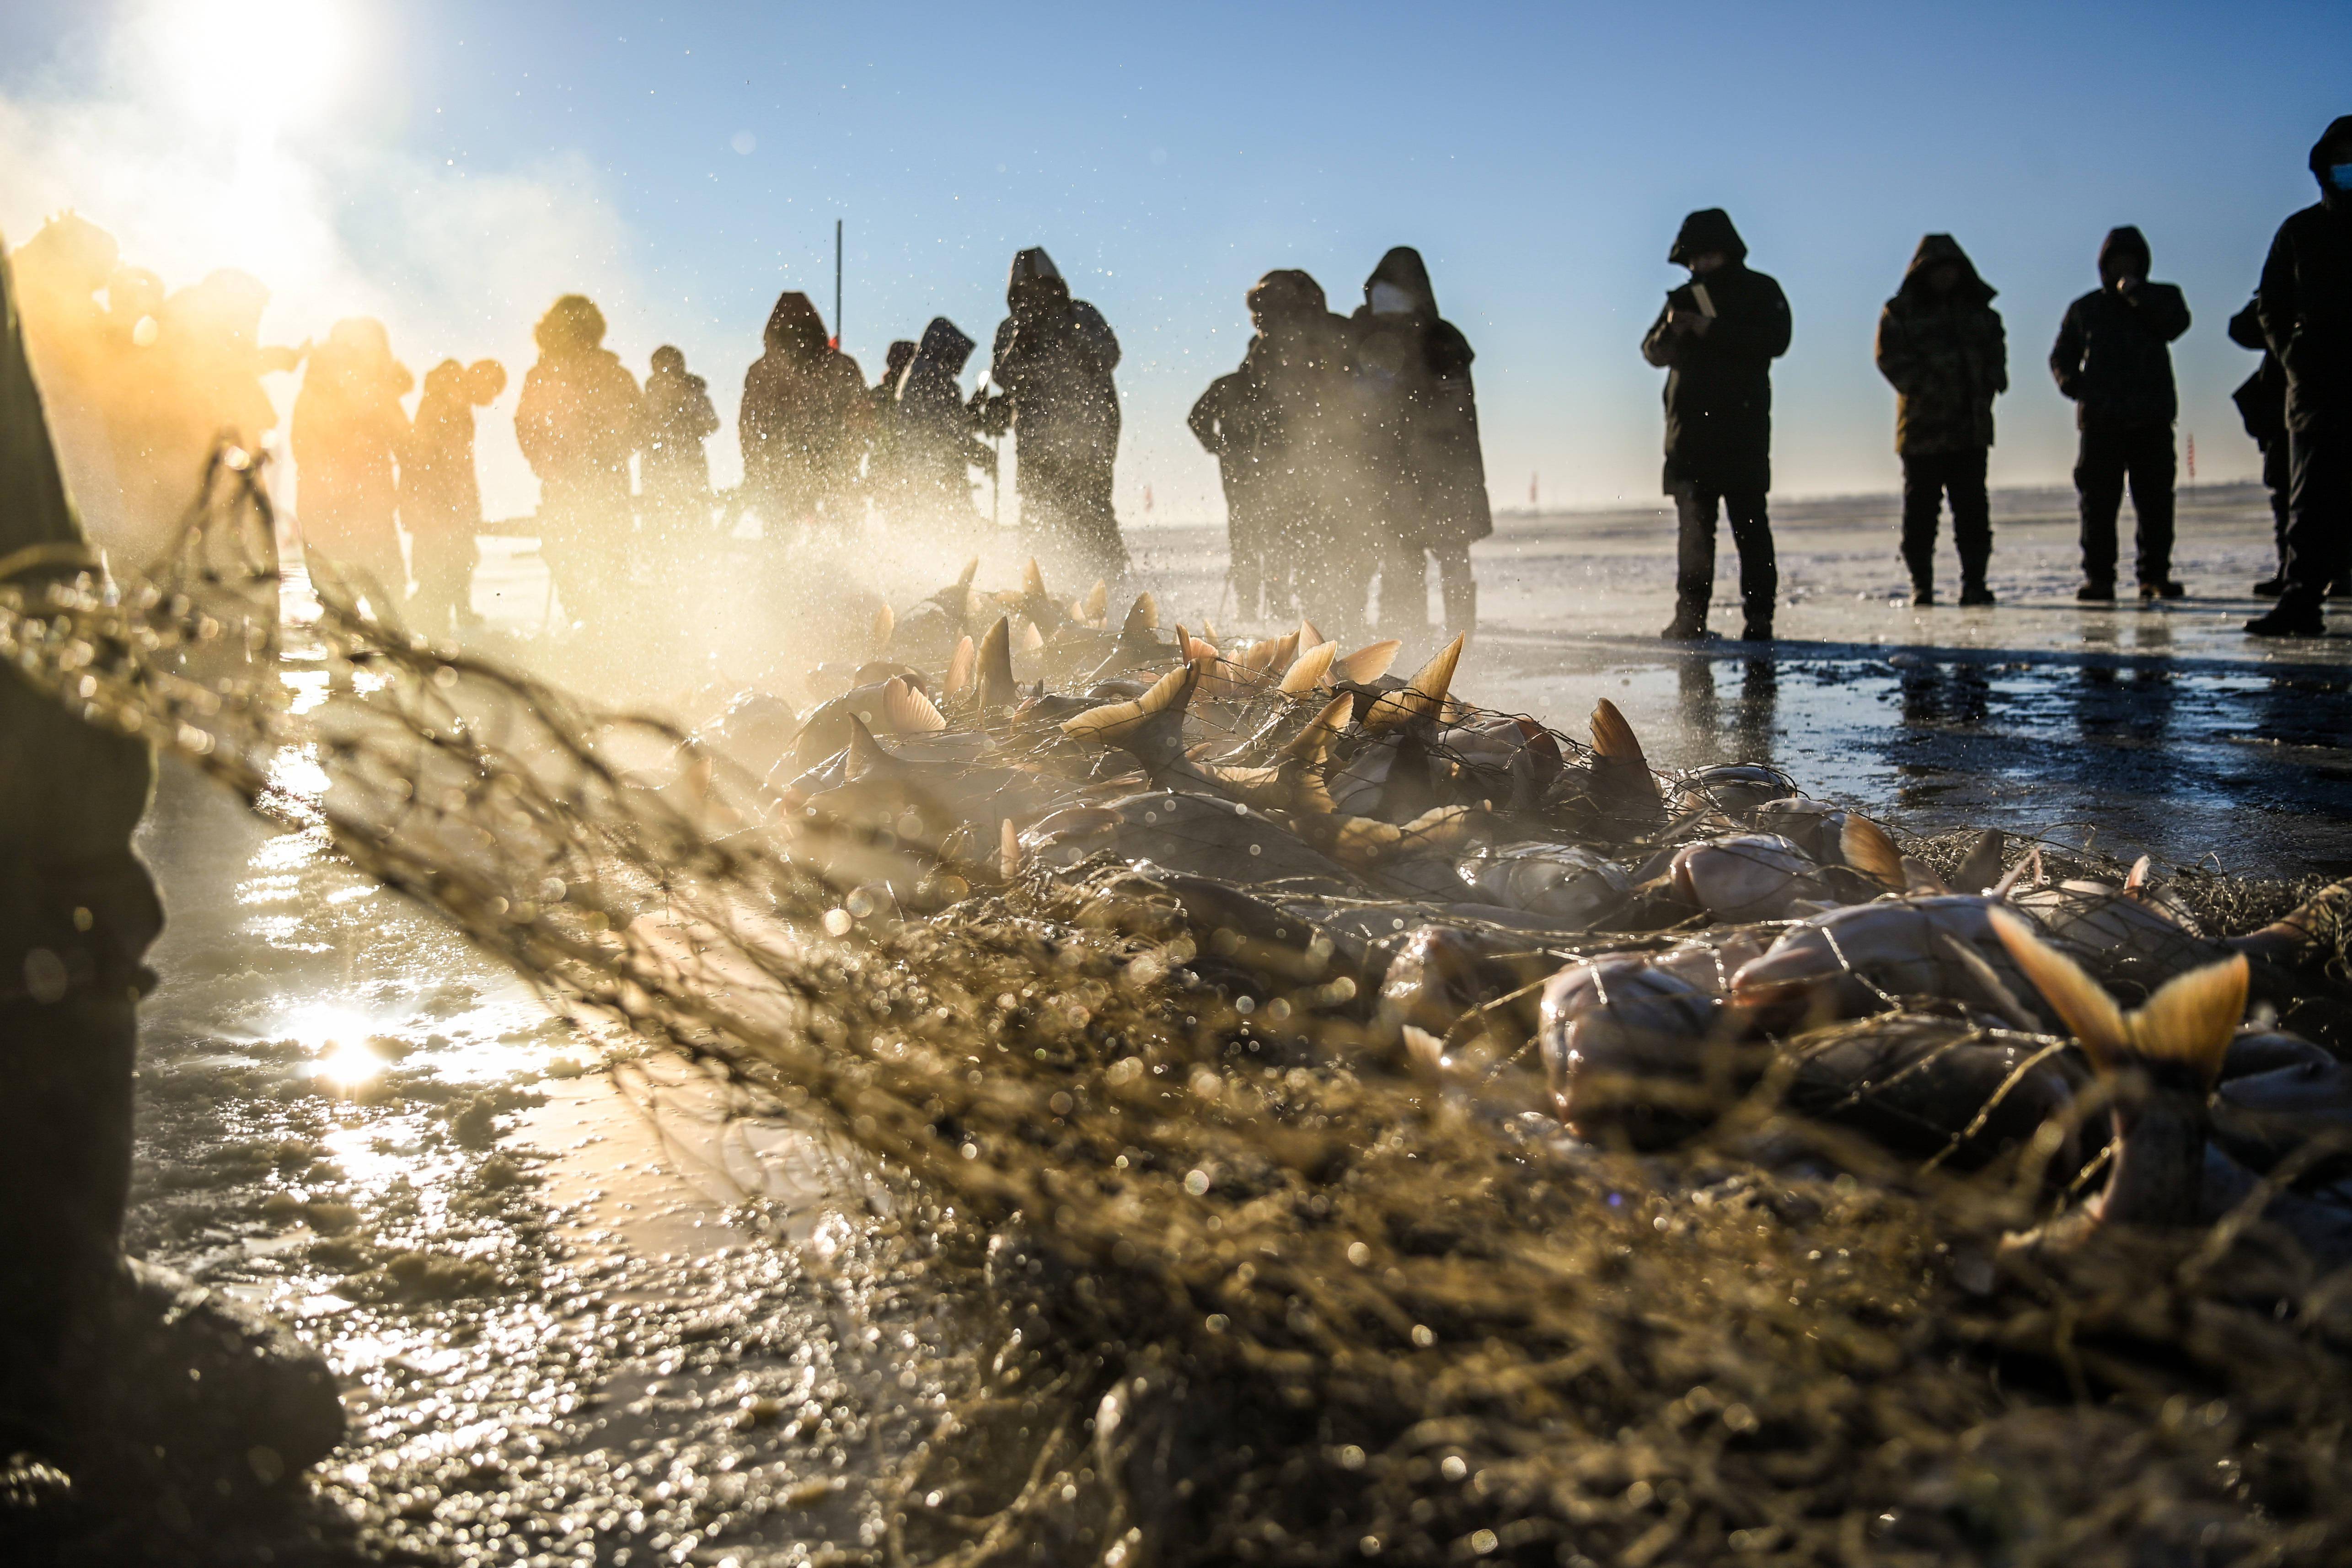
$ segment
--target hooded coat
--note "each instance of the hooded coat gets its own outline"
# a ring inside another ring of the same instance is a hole
[[[469,367],[449,359],[427,371],[401,463],[400,486],[402,521],[415,538],[472,536],[482,521],[476,458],[476,407],[493,402],[505,387],[505,371],[496,361],[480,360]]]
[[[989,465],[992,455],[976,434],[978,417],[963,400],[960,380],[977,343],[949,319],[933,318],[906,364],[896,389],[896,455],[903,482],[911,497],[933,505],[944,501],[969,503],[968,466]]]
[[[646,444],[641,466],[641,486],[647,494],[679,499],[705,498],[709,493],[709,464],[703,443],[720,426],[709,393],[707,379],[688,370],[681,355],[673,360],[658,354],[646,382]]]
[[[2326,188],[2324,153],[2352,146],[2352,115],[2336,120],[2311,150],[2310,168],[2323,181],[2322,201],[2291,215],[2280,225],[2262,271],[2256,307],[2264,340],[2284,371],[2287,391],[2285,420],[2290,430],[2307,430],[2322,420],[2339,420],[2352,414],[2352,195]]]
[[[642,443],[643,408],[637,382],[615,354],[602,346],[606,324],[594,305],[579,296],[566,296],[534,329],[541,357],[525,375],[515,417],[517,442],[542,487],[541,516],[559,528],[569,528],[582,511],[600,513],[604,523],[619,516],[625,524],[630,497],[630,460]]]
[[[1746,267],[1747,247],[1725,212],[1707,208],[1686,216],[1668,256],[1678,266],[1701,254],[1718,251],[1728,259],[1716,271],[1671,290],[1642,348],[1648,363],[1669,370],[1664,390],[1664,487],[1669,493],[1686,484],[1717,494],[1763,494],[1770,489],[1770,362],[1788,350],[1793,333],[1790,308],[1777,280]],[[1669,325],[1676,310],[1704,314],[1700,289],[1714,310],[1714,323],[1704,335],[1676,331]]]
[[[415,384],[412,373],[393,357],[383,324],[369,319],[353,319],[336,323],[325,341],[312,350],[293,411],[292,441],[306,536],[333,553],[343,553],[359,563],[396,575],[400,557],[392,528],[398,500],[396,462],[410,433],[400,402]],[[388,560],[366,560],[365,554],[389,550]]]
[[[1096,306],[1073,298],[1044,249],[1032,246],[1016,254],[1007,292],[1012,313],[997,329],[992,347],[991,382],[1003,393],[1021,468],[1042,477],[1113,460],[1122,419],[1113,375],[1121,355],[1117,338]],[[1024,313],[1016,298],[1042,283],[1055,298],[1048,306]]]
[[[2180,290],[2173,285],[2143,281],[2127,295],[2105,284],[2121,261],[2136,262],[2139,277],[2146,279],[2150,259],[2148,245],[2137,228],[2126,225],[2109,232],[2098,253],[2103,287],[2076,299],[2066,311],[2049,361],[2060,392],[2078,403],[2078,427],[2086,430],[2119,430],[2173,423],[2178,413],[2178,399],[2168,346],[2189,328],[2191,316]]]
[[[817,310],[804,294],[789,290],[781,295],[763,330],[764,353],[747,369],[738,417],[746,490],[784,514],[774,521],[800,520],[820,508],[840,506],[856,474],[871,409],[861,370],[854,359],[832,347]]]
[[[1932,234],[1922,238],[1896,295],[1885,303],[1878,328],[1875,350],[1876,367],[1897,392],[1896,451],[1905,457],[1987,449],[1994,443],[1993,398],[2009,389],[2002,319],[1990,304],[1997,292],[1980,279],[1966,253],[1949,235]],[[1963,276],[1948,293],[1938,295],[1929,281],[1930,273],[1946,263],[1958,266]]]
[[[1459,329],[1440,316],[1424,263],[1415,249],[1399,246],[1386,254],[1364,284],[1365,303],[1349,318],[1349,351],[1366,423],[1366,478],[1386,500],[1385,510],[1402,545],[1426,549],[1465,545],[1493,533],[1471,367],[1475,353]]]

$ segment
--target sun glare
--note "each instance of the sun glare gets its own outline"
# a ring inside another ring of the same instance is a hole
[[[201,120],[229,125],[248,135],[268,138],[332,103],[351,65],[352,18],[339,0],[157,0],[150,32],[163,68],[178,86],[192,113]]]

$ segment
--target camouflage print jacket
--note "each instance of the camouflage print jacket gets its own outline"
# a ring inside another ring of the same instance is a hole
[[[2008,389],[2005,334],[2000,314],[1990,305],[1995,291],[1980,280],[1962,249],[1948,235],[1931,235],[1922,241],[1898,293],[1885,303],[1878,328],[1875,354],[1878,369],[1897,392],[1896,450],[1906,457],[1989,448],[1994,442],[1993,398]],[[1948,291],[1939,296],[1928,279],[1945,263],[1956,264],[1961,276]]]

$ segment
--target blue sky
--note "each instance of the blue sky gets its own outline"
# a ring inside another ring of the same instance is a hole
[[[1662,258],[1684,211],[1723,204],[1793,302],[1796,344],[1778,373],[1778,484],[1791,494],[1891,488],[1892,399],[1869,362],[1874,317],[1922,231],[1953,231],[2002,293],[2017,390],[2001,402],[1996,481],[2063,482],[2071,462],[2072,423],[2042,363],[2065,301],[2095,284],[2093,256],[2108,225],[2137,222],[2198,317],[2177,355],[2202,476],[2245,476],[2256,464],[2226,399],[2252,361],[2223,337],[2279,217],[2313,198],[2304,153],[2326,120],[2352,110],[2352,5],[1511,5],[673,6],[314,0],[337,11],[331,90],[273,123],[320,225],[302,256],[389,320],[412,363],[495,350],[520,359],[531,289],[591,286],[614,318],[614,345],[639,368],[656,342],[677,341],[730,409],[776,290],[804,287],[830,310],[833,220],[848,222],[846,344],[875,374],[886,343],[944,312],[985,341],[1014,247],[1042,242],[1122,336],[1128,423],[1120,503],[1134,514],[1149,482],[1162,517],[1210,511],[1215,478],[1181,424],[1192,397],[1240,356],[1246,285],[1270,267],[1307,267],[1346,309],[1386,246],[1416,244],[1429,260],[1442,306],[1475,344],[1490,477],[1499,503],[1521,504],[1537,472],[1548,503],[1646,502],[1657,490],[1658,383],[1635,345],[1675,272]],[[285,0],[22,1],[0,12],[0,94],[19,125],[68,107],[144,99],[121,39],[179,7],[268,23]],[[63,189],[58,172],[0,188],[0,220],[16,235]],[[499,257],[501,317],[466,297],[469,246]],[[320,285],[282,294],[289,338],[340,304]],[[133,235],[142,220],[67,191],[85,212]],[[150,245],[194,268],[202,259],[150,220]]]

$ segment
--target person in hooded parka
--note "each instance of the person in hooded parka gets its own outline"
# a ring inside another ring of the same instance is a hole
[[[1303,269],[1277,269],[1264,276],[1245,298],[1255,330],[1242,366],[1258,403],[1266,443],[1270,549],[1287,560],[1300,610],[1328,631],[1351,635],[1364,625],[1370,581],[1382,559],[1358,521],[1364,504],[1365,421],[1349,319],[1330,311],[1322,286]]]
[[[1113,469],[1122,418],[1113,375],[1121,356],[1118,340],[1093,304],[1072,298],[1067,284],[1043,248],[1031,246],[1015,255],[1007,287],[1008,316],[994,334],[989,381],[998,392],[983,404],[983,429],[992,436],[1011,431],[1015,440],[1016,482],[1024,530],[1034,544],[1067,554],[1080,571],[1116,579],[1128,570],[1128,559],[1113,505]]]
[[[990,466],[992,454],[978,435],[979,415],[962,396],[960,381],[976,343],[946,317],[930,320],[918,347],[904,368],[892,408],[893,449],[901,505],[909,522],[941,525],[960,532],[968,532],[981,520],[971,502],[969,469]]]
[[[2289,502],[2280,604],[2245,629],[2258,635],[2315,635],[2324,632],[2323,603],[2329,586],[2352,568],[2352,115],[2333,120],[2311,150],[2308,165],[2320,188],[2320,201],[2288,216],[2275,235],[2262,272],[2257,308],[2264,340],[2284,371]]]
[[[646,447],[640,462],[639,486],[644,522],[661,551],[691,550],[707,541],[713,502],[705,442],[720,425],[704,377],[688,372],[683,350],[666,344],[654,351],[645,389]]]
[[[779,547],[820,519],[839,528],[853,519],[857,476],[871,416],[871,402],[857,361],[833,346],[816,309],[804,293],[787,291],[781,295],[763,330],[763,353],[746,371],[739,415],[746,502],[761,517],[763,538]]]
[[[371,318],[339,320],[310,351],[293,412],[292,446],[299,483],[298,513],[307,553],[316,551],[339,569],[358,574],[350,586],[373,599],[379,591],[390,599],[374,606],[380,615],[405,602],[408,579],[394,523],[398,506],[397,464],[411,430],[400,402],[415,384],[412,373],[394,357],[383,324]]]
[[[1995,601],[1985,579],[1992,546],[1986,471],[1994,434],[1993,401],[2008,388],[2004,327],[1991,302],[1997,292],[1980,279],[1966,253],[1949,235],[1929,234],[1921,240],[1897,293],[1883,307],[1874,350],[1877,367],[1897,393],[1895,445],[1903,465],[1902,553],[1911,578],[1915,605],[1934,604],[1934,556],[1940,510],[1948,496],[1962,579],[1960,604],[1987,606]]]
[[[2080,601],[2113,601],[2117,563],[2116,526],[2127,481],[2137,518],[2137,574],[2141,599],[2177,598],[2185,591],[2170,575],[2175,509],[2177,391],[2168,345],[2187,331],[2192,318],[2179,288],[2149,280],[2150,249],[2139,229],[2126,225],[2108,233],[2097,256],[2101,287],[2073,301],[2063,318],[2049,362],[2060,392],[2076,402],[2080,443],[2074,476],[2078,492],[2084,580],[2075,596]]]
[[[1426,630],[1426,559],[1433,553],[1439,565],[1446,627],[1463,632],[1475,627],[1476,595],[1468,547],[1493,533],[1471,373],[1473,352],[1462,332],[1440,317],[1425,266],[1417,250],[1402,246],[1389,250],[1364,285],[1365,302],[1350,319],[1352,361],[1365,400],[1368,477],[1371,500],[1382,520],[1381,617],[1392,635],[1410,636]]]
[[[534,329],[541,357],[524,377],[515,418],[518,444],[542,486],[538,518],[542,551],[566,616],[574,626],[604,618],[614,609],[626,583],[628,545],[633,530],[630,463],[643,443],[643,404],[637,382],[616,355],[602,346],[607,326],[600,310],[585,296],[567,295],[558,300]]]
[[[482,517],[476,458],[476,409],[494,402],[507,385],[507,373],[500,362],[487,358],[467,365],[447,359],[427,371],[400,465],[400,519],[409,537],[414,589],[407,612],[412,628],[436,637],[472,629],[479,621],[471,610],[470,589]]]
[[[1216,378],[1196,401],[1188,415],[1188,425],[1204,450],[1216,459],[1227,513],[1229,578],[1242,622],[1253,625],[1263,618],[1269,570],[1275,574],[1277,602],[1288,574],[1272,549],[1277,509],[1267,479],[1274,457],[1265,439],[1267,423],[1259,391],[1246,367]]]
[[[1777,570],[1767,507],[1770,481],[1770,364],[1789,349],[1792,329],[1788,302],[1775,278],[1747,267],[1747,247],[1725,211],[1707,208],[1687,215],[1669,253],[1669,263],[1690,268],[1690,281],[1672,290],[1642,345],[1646,361],[1669,371],[1665,386],[1664,492],[1675,499],[1678,522],[1677,609],[1664,634],[1669,641],[1704,638],[1714,583],[1717,517],[1727,511],[1739,559],[1745,639],[1759,641],[1772,637],[1777,591]]]
[[[908,509],[908,487],[899,459],[897,423],[898,389],[919,346],[915,340],[895,340],[887,348],[884,372],[868,392],[870,405],[864,485],[866,494],[878,514],[887,520],[898,517]]]

